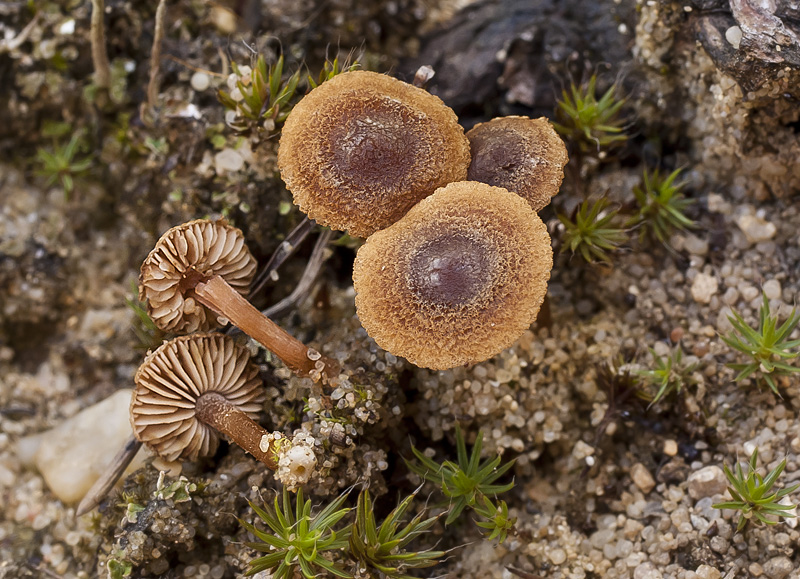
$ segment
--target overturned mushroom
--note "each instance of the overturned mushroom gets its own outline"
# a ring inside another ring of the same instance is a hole
[[[354,267],[357,312],[363,326],[381,347],[419,366],[438,370],[482,361],[495,355],[515,342],[535,319],[544,298],[552,264],[550,238],[542,221],[522,198],[504,189],[475,182],[461,182],[448,185],[419,203],[394,225],[372,235],[358,251]]]
[[[536,212],[548,205],[552,197],[557,194],[564,176],[563,170],[568,161],[567,151],[563,142],[546,118],[532,119],[518,115],[493,119],[489,122],[478,124],[467,133],[471,148],[472,159],[468,173],[468,179],[507,189],[525,198]]]
[[[136,387],[131,402],[131,422],[135,436],[159,455],[170,461],[181,459],[191,460],[214,454],[219,442],[220,432],[272,469],[277,468],[277,459],[273,448],[260,449],[259,443],[267,431],[254,422],[266,397],[256,365],[250,363],[248,351],[223,334],[194,334],[173,339],[148,355],[135,376]]]
[[[334,362],[305,346],[256,309],[244,297],[256,270],[256,262],[246,245],[241,231],[221,221],[195,220],[168,230],[159,240],[142,265],[139,283],[140,299],[147,301],[149,314],[161,330],[177,333],[211,329],[220,325],[220,318],[228,320],[277,355],[287,366],[300,375],[318,379],[323,376],[330,381],[338,374],[338,367]]]
[[[278,155],[278,164],[282,177],[300,209],[322,224],[335,229],[346,230],[352,235],[364,237],[393,223],[417,202],[445,184],[464,179],[469,161],[469,144],[453,112],[441,100],[421,89],[384,75],[363,71],[354,71],[341,74],[315,88],[294,107],[283,128]]]

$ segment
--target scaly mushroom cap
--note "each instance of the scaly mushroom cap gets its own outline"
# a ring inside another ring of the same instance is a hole
[[[245,297],[256,271],[257,263],[247,247],[241,230],[229,225],[224,221],[195,220],[170,229],[161,237],[143,263],[139,280],[139,300],[147,302],[148,312],[156,325],[164,331],[176,333],[188,333],[213,329],[219,326],[216,314],[197,302],[191,294],[191,289],[198,280],[218,275]]]
[[[557,194],[564,176],[563,169],[569,160],[564,143],[546,118],[531,119],[526,117],[511,116],[498,118],[477,125],[466,133],[471,145],[472,160],[468,173],[468,179],[508,189],[525,198],[536,212],[550,203],[551,198]]]
[[[370,236],[358,252],[354,267],[357,312],[363,326],[381,347],[419,366],[439,370],[486,360],[513,344],[535,319],[545,295],[552,264],[550,237],[543,222],[522,198],[504,189],[475,182],[458,182],[446,186],[420,202],[395,224]]]
[[[149,446],[159,455],[171,461],[182,459],[189,460],[212,455],[217,449],[219,438],[217,431],[196,418],[195,405],[199,397],[207,392],[214,392],[222,396],[231,404],[255,420],[265,399],[265,392],[256,365],[250,363],[250,353],[229,337],[222,334],[195,334],[176,338],[164,344],[148,355],[135,376],[135,387],[130,409],[131,422],[136,438]]]
[[[399,219],[416,203],[439,187],[465,178],[470,159],[468,142],[455,114],[439,98],[411,85],[384,75],[363,71],[354,71],[341,74],[315,88],[294,107],[283,127],[278,155],[278,164],[281,174],[297,205],[311,218],[331,228],[348,231],[351,235],[365,237]]]

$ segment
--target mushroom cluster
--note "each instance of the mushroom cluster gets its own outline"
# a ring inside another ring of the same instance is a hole
[[[485,360],[511,345],[534,320],[545,295],[552,262],[549,234],[537,214],[558,191],[568,159],[565,144],[545,118],[506,117],[479,124],[465,135],[453,111],[436,97],[419,88],[380,74],[358,71],[341,74],[315,88],[296,105],[283,128],[278,155],[280,173],[300,209],[324,225],[368,239],[359,250],[354,269],[357,311],[363,326],[381,347],[418,365],[438,370]]]

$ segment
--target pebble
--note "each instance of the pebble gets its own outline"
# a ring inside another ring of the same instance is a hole
[[[563,564],[566,560],[566,554],[564,550],[559,548],[557,548],[550,551],[548,556],[549,556],[551,562],[555,565],[559,565]]]
[[[663,447],[663,451],[665,455],[672,457],[676,456],[678,452],[678,445],[676,441],[671,439],[668,439],[664,441]]]
[[[631,469],[630,474],[635,485],[645,494],[649,493],[655,486],[655,481],[652,475],[644,465],[640,463],[636,463]]]
[[[190,82],[191,85],[194,90],[200,92],[205,91],[210,85],[210,76],[203,72],[195,72],[192,76]]]
[[[785,556],[778,556],[770,559],[763,565],[764,574],[771,579],[785,579],[795,568],[792,560]]]
[[[699,579],[720,579],[721,575],[720,571],[715,568],[710,566],[711,565],[703,564],[696,569],[695,573]]]
[[[773,300],[781,299],[782,293],[781,283],[776,279],[772,279],[765,282],[762,288],[764,293],[768,299]]]
[[[641,564],[636,567],[633,574],[634,579],[662,579],[663,575],[656,567],[653,563],[648,561]]]
[[[688,487],[689,495],[695,500],[723,493],[727,487],[727,480],[721,468],[715,465],[711,465],[700,469],[692,473],[688,478]]]
[[[775,236],[777,229],[775,225],[758,216],[752,215],[742,215],[735,221],[745,236],[749,243],[754,244],[771,239]]]
[[[718,290],[719,283],[716,277],[702,273],[698,273],[693,280],[691,288],[691,293],[694,300],[699,303],[703,303],[708,304],[711,300],[712,296],[716,294]]]
[[[215,169],[217,173],[236,172],[242,169],[244,165],[244,159],[235,149],[225,148],[214,156]]]
[[[132,391],[126,388],[116,392],[108,398],[84,410],[52,429],[36,436],[38,444],[33,460],[51,491],[64,503],[74,503],[80,500],[102,473],[132,433],[129,418],[129,409]],[[129,473],[144,465],[145,454],[140,452],[125,472]]]

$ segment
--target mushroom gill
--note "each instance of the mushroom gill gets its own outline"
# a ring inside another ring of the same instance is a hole
[[[131,404],[131,422],[136,438],[147,445],[159,455],[170,461],[210,456],[217,450],[220,431],[267,465],[275,469],[275,458],[272,452],[264,452],[259,447],[260,439],[267,432],[253,421],[262,409],[265,392],[256,366],[250,362],[249,352],[229,337],[221,334],[193,334],[168,341],[148,355],[135,376],[136,385]]]
[[[156,325],[164,331],[176,333],[188,333],[213,329],[220,326],[216,314],[198,302],[194,296],[187,294],[187,290],[194,286],[198,280],[219,275],[241,295],[246,296],[257,267],[256,261],[247,247],[242,232],[223,221],[215,222],[199,219],[174,227],[163,235],[143,263],[139,281],[139,299],[148,303],[148,312]]]
[[[445,184],[464,179],[469,161],[469,144],[453,112],[439,99],[423,90],[388,76],[364,71],[354,71],[341,74],[315,88],[294,107],[283,127],[278,155],[278,164],[282,177],[300,209],[322,224],[363,238],[393,223],[417,202]]]
[[[567,150],[562,140],[546,118],[532,119],[520,116],[499,117],[477,125],[466,133],[470,142],[472,159],[468,172],[468,179],[508,189],[526,199],[535,211],[539,211],[550,203],[551,198],[557,194],[564,176],[563,170],[568,161]]]
[[[545,295],[552,262],[550,238],[542,221],[522,198],[504,189],[475,182],[457,182],[440,189],[419,203],[395,224],[370,236],[358,252],[354,267],[357,312],[363,326],[381,347],[419,366],[437,370],[484,361],[513,344],[535,319]]]

